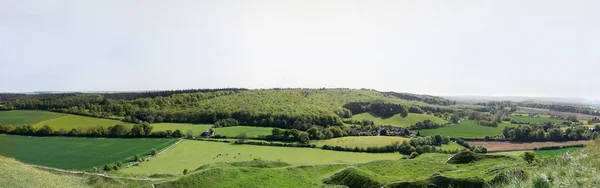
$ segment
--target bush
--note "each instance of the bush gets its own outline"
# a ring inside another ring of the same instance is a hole
[[[521,157],[525,160],[530,164],[535,160],[536,156],[536,154],[532,152],[526,152],[524,153],[523,153]]]
[[[183,174],[183,175],[187,175],[189,173],[188,169],[184,169]]]
[[[151,155],[155,156],[156,154],[157,156],[157,152],[158,153],[156,149],[153,149],[151,153]]]
[[[134,162],[140,162],[141,161],[141,157],[139,155],[135,155],[134,158]]]
[[[419,156],[419,153],[415,152],[412,152],[408,158],[411,159],[413,159]]]

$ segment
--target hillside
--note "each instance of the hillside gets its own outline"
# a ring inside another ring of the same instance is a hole
[[[13,159],[0,156],[0,187],[70,187],[91,187],[86,184],[87,179],[85,178],[73,175],[61,175],[41,170],[24,164]]]

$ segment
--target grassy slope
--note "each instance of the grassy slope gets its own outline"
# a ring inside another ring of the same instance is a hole
[[[0,155],[16,158],[18,160],[27,163],[47,166],[65,169],[72,169],[85,170],[94,167],[101,167],[106,164],[125,160],[132,157],[137,154],[146,155],[150,153],[152,149],[160,149],[169,146],[178,140],[170,139],[119,139],[97,138],[78,138],[56,137],[33,137],[5,135],[0,135]]]
[[[583,148],[572,147],[570,148],[565,148],[553,150],[539,150],[535,151],[538,157],[551,156],[555,156],[562,155],[568,152],[570,153],[578,151],[582,149]]]
[[[376,154],[332,151],[309,148],[299,148],[245,145],[236,145],[225,143],[221,143],[202,141],[196,141],[186,140],[150,161],[142,164],[141,166],[122,170],[123,173],[142,174],[179,174],[185,169],[195,169],[203,165],[218,162],[231,162],[252,160],[258,158],[266,160],[280,160],[292,164],[313,164],[338,163],[354,163],[386,159],[396,159],[401,157],[398,153]],[[219,154],[228,155],[215,158],[213,158]]]
[[[402,118],[399,114],[397,114],[391,117],[387,118],[376,117],[369,113],[363,113],[354,115],[351,119],[358,120],[369,120],[373,121],[377,125],[390,125],[402,127],[405,127],[416,124],[417,122],[421,122],[428,119],[434,122],[442,124],[448,122],[443,119],[432,115],[422,114],[410,113],[406,118]]]
[[[42,121],[51,119],[59,117],[64,115],[64,114],[52,112],[43,111],[21,110],[14,110],[12,111],[0,111],[0,124],[8,124],[17,126],[25,124],[35,124]]]
[[[410,139],[402,137],[384,136],[347,136],[349,137],[332,138],[334,139],[323,140],[311,141],[319,147],[326,145],[332,146],[353,147],[365,148],[368,147],[382,146],[389,145],[395,142],[403,143],[401,142],[405,140],[409,141]]]
[[[61,117],[40,122],[34,125],[36,127],[41,127],[45,125],[48,125],[52,127],[56,130],[62,129],[69,130],[79,128],[91,127],[99,125],[105,126],[103,127],[113,126],[117,124],[125,125],[126,127],[131,128],[133,124],[121,121],[108,119],[89,117],[85,116],[73,115],[66,115]]]
[[[515,127],[519,125],[507,123],[509,122],[504,122],[498,125],[498,127],[493,127],[481,126],[477,125],[474,121],[469,120],[465,120],[460,123],[436,129],[431,129],[421,130],[421,135],[428,136],[433,136],[438,134],[447,136],[451,137],[474,138],[482,138],[488,136],[501,135],[504,127]]]
[[[60,175],[53,173],[37,169],[24,164],[17,161],[13,159],[0,156],[0,187],[89,187],[86,183],[86,179],[79,176],[69,175]]]
[[[182,131],[185,134],[188,130],[192,130],[193,134],[196,136],[200,135],[203,132],[211,128],[214,125],[208,124],[197,124],[177,123],[157,123],[151,125],[155,128],[153,128],[153,131],[160,131],[171,130],[173,131],[178,129]]]
[[[273,128],[265,127],[240,126],[235,126],[231,127],[227,127],[217,128],[215,130],[215,134],[224,136],[231,137],[237,136],[242,133],[246,133],[248,137],[255,137],[262,136],[271,135],[272,131]]]

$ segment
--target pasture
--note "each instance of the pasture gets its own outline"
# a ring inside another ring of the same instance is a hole
[[[43,126],[48,125],[52,127],[56,130],[63,129],[68,130],[80,128],[93,127],[99,125],[106,127],[113,126],[118,124],[126,126],[128,128],[132,128],[133,124],[121,121],[108,119],[89,117],[85,116],[73,115],[65,115],[60,117],[40,122],[33,126],[38,128]]]
[[[25,163],[34,164],[65,169],[87,170],[93,167],[102,167],[106,164],[121,161],[125,162],[132,159],[133,155],[147,155],[154,149],[160,150],[176,142],[176,139],[124,139],[102,138],[79,138],[57,137],[36,137],[5,135],[0,135],[0,155],[14,158]]]
[[[447,123],[447,121],[441,118],[432,115],[412,113],[409,113],[407,117],[403,118],[398,114],[388,118],[377,117],[369,113],[361,113],[359,114],[353,115],[351,119],[358,120],[369,120],[373,121],[377,125],[391,125],[401,127],[407,127],[415,124],[418,122],[422,122],[425,120],[430,120],[433,122],[440,124]]]
[[[448,144],[442,144],[442,146],[440,147],[436,147],[438,148],[445,151],[450,151],[466,149],[466,148],[460,145],[455,142],[454,143],[453,141]]]
[[[459,123],[436,129],[428,129],[420,130],[421,135],[425,136],[429,136],[442,135],[450,137],[473,138],[482,138],[488,136],[502,135],[502,130],[506,127],[514,127],[518,126],[518,125],[505,122],[498,124],[498,127],[493,127],[483,126],[477,125],[474,121],[470,120],[464,120]]]
[[[189,140],[185,140],[166,152],[159,155],[148,162],[142,163],[140,166],[121,170],[120,172],[128,174],[181,174],[184,169],[194,170],[203,165],[214,163],[247,161],[255,159],[259,159],[276,161],[278,160],[295,165],[329,164],[330,163],[356,163],[387,159],[398,159],[402,156],[397,153],[385,153],[379,154],[347,152],[333,151],[310,148],[277,147],[271,146],[238,145],[225,143]],[[220,153],[221,156],[217,157]]]
[[[551,156],[555,156],[562,155],[568,152],[570,153],[578,151],[582,149],[583,148],[577,147],[570,147],[568,148],[564,148],[552,150],[536,150],[535,152],[538,157]]]
[[[173,130],[178,130],[182,131],[182,133],[186,134],[188,130],[192,131],[194,136],[198,136],[203,132],[211,128],[214,125],[208,124],[198,124],[178,123],[156,123],[151,125],[153,126],[153,131],[163,131],[170,130],[175,131]]]
[[[239,135],[242,133],[246,133],[246,136],[250,138],[255,138],[260,136],[264,136],[271,135],[272,131],[273,128],[267,127],[245,126],[234,126],[230,127],[227,127],[215,128],[215,134],[218,135],[230,137],[234,137]]]
[[[511,120],[514,120],[518,122],[532,123],[541,124],[549,122],[551,122],[554,124],[559,124],[565,121],[565,120],[554,119],[539,117],[520,116],[510,116]]]
[[[18,126],[26,124],[30,124],[32,125],[38,123],[42,121],[60,117],[66,115],[59,113],[44,111],[22,110],[14,110],[12,111],[0,111],[0,124],[4,124]]]
[[[342,137],[324,140],[311,141],[311,144],[315,144],[318,147],[322,147],[323,145],[334,146],[338,146],[350,148],[358,147],[360,148],[375,147],[379,147],[383,146],[390,145],[395,142],[401,143],[404,141],[409,141],[410,139],[408,138],[392,136],[345,136],[347,137]]]

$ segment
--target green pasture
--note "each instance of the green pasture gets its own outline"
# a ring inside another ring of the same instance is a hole
[[[106,127],[113,126],[118,124],[126,126],[128,128],[132,128],[133,124],[121,121],[116,120],[99,118],[83,116],[75,115],[65,115],[60,117],[40,122],[33,126],[38,128],[43,126],[48,125],[52,127],[56,130],[63,129],[68,130],[80,128],[84,128],[98,126],[98,125]]]
[[[173,130],[171,131],[180,130],[181,132],[185,134],[190,130],[192,131],[194,136],[198,136],[203,132],[209,129],[214,125],[210,124],[198,124],[178,123],[156,123],[151,125],[153,126],[153,131],[160,131]]]
[[[436,123],[442,124],[448,122],[441,118],[432,115],[412,113],[409,113],[407,117],[404,118],[397,114],[391,117],[387,118],[378,117],[374,116],[370,113],[361,113],[359,114],[353,115],[351,119],[358,120],[369,120],[373,121],[377,125],[391,125],[401,127],[405,127],[413,125],[418,122],[422,122],[425,120],[430,120]]]
[[[401,143],[404,141],[409,141],[410,139],[408,138],[392,136],[346,136],[348,137],[343,137],[324,140],[311,141],[311,143],[317,145],[317,147],[322,147],[323,145],[334,146],[338,146],[350,148],[358,147],[360,148],[375,147],[379,147],[383,146],[390,145],[395,142]]]
[[[363,153],[333,151],[311,148],[276,147],[272,146],[237,145],[225,143],[190,140],[185,140],[168,151],[159,155],[148,162],[142,163],[140,166],[121,170],[122,173],[139,174],[179,174],[185,169],[195,169],[203,165],[214,163],[247,161],[257,159],[280,161],[296,165],[305,165],[335,163],[357,163],[375,160],[390,159],[397,159],[402,156],[397,153],[385,153],[381,154]],[[215,157],[219,154],[223,155],[219,157]]]
[[[59,113],[44,111],[22,110],[14,110],[12,111],[0,111],[0,124],[3,124],[19,126],[25,124],[35,124],[47,120],[60,117],[66,115]]]
[[[121,161],[131,160],[134,155],[147,155],[154,149],[160,150],[178,141],[174,139],[152,139],[148,138],[142,139],[126,139],[104,138],[80,138],[58,137],[37,137],[6,135],[0,135],[0,155],[14,158],[25,163],[54,167],[64,169],[86,170],[95,167],[101,168],[106,164]]]
[[[502,135],[502,130],[506,127],[515,127],[519,125],[504,122],[499,124],[498,127],[493,127],[483,126],[477,125],[474,121],[470,120],[464,120],[459,123],[444,127],[436,129],[428,129],[420,130],[421,135],[426,136],[442,135],[450,137],[473,138],[482,138],[486,136]]]
[[[556,123],[561,123],[565,121],[565,120],[552,119],[548,118],[538,117],[520,116],[510,116],[511,120],[514,120],[518,122],[532,123],[541,124],[549,122]]]
[[[215,134],[218,135],[230,137],[234,137],[239,135],[245,132],[247,137],[254,138],[260,136],[264,136],[271,135],[272,133],[272,129],[274,128],[267,127],[245,126],[234,126],[230,127],[226,127],[216,128],[215,130]]]
[[[567,147],[569,148],[564,148],[552,150],[536,150],[535,153],[536,153],[538,157],[549,156],[555,156],[562,155],[568,152],[570,153],[578,151],[582,149],[583,148],[577,147]]]

